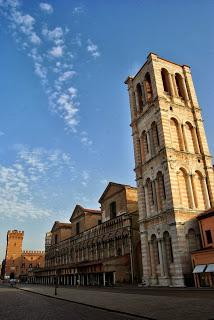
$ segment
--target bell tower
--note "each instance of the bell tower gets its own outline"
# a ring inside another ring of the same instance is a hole
[[[134,77],[128,77],[125,82],[128,87],[131,115],[131,122],[135,160],[135,169],[138,192],[139,218],[141,237],[143,272],[143,279],[148,285],[175,286],[191,285],[193,280],[190,255],[192,251],[200,248],[199,232],[195,218],[198,214],[214,205],[214,181],[212,159],[209,151],[200,108],[197,99],[192,79],[190,67],[172,62],[159,57],[155,54],[150,53],[145,63]]]
[[[22,252],[22,244],[24,236],[24,231],[13,230],[9,230],[7,233],[7,240],[6,255],[5,259],[6,263],[5,271],[5,275],[10,277],[13,278],[18,278],[20,273],[20,264]]]

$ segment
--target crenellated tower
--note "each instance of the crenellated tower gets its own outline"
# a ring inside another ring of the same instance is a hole
[[[138,201],[139,209],[144,281],[149,285],[164,285],[181,286],[191,284],[192,276],[190,252],[200,247],[199,234],[195,217],[204,210],[214,206],[214,181],[212,159],[209,151],[200,108],[195,91],[189,66],[177,64],[159,57],[155,54],[150,53],[145,63],[134,77],[129,76],[125,82],[128,86],[131,114],[131,122],[135,159],[135,169],[138,192]]]
[[[7,239],[6,256],[5,258],[6,262],[5,275],[12,278],[18,277],[20,273],[20,264],[22,252],[22,244],[24,236],[24,231],[13,230],[9,230],[7,233]]]

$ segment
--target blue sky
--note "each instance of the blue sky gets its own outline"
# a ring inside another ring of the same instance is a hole
[[[45,232],[49,231],[55,219],[64,221],[69,218],[76,203],[93,208],[99,208],[98,200],[105,188],[108,181],[113,181],[135,185],[133,170],[134,164],[127,90],[123,82],[128,75],[134,74],[144,62],[149,52],[155,52],[160,56],[178,63],[191,65],[196,90],[203,112],[210,150],[214,152],[212,120],[214,115],[213,106],[214,97],[213,82],[214,52],[213,1],[128,0],[108,1],[101,0],[87,1],[58,0],[45,2],[32,0],[0,0],[0,41],[1,45],[0,58],[0,189],[0,259],[4,258],[7,229],[19,229],[25,231],[24,249],[43,249]]]

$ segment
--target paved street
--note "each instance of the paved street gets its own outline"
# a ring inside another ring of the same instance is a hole
[[[130,319],[136,320],[137,318],[129,316],[126,316],[111,312],[99,310],[94,308],[84,306],[69,302],[51,298],[32,293],[19,290],[12,288],[0,286],[0,319],[3,320],[70,320],[81,320],[92,319],[94,320],[99,319],[105,320],[109,319],[116,320],[126,320]]]
[[[121,312],[125,312],[131,314],[141,317],[159,320],[180,320],[185,318],[189,320],[214,320],[214,290],[204,290],[173,288],[147,288],[128,287],[120,288],[116,287],[104,288],[98,288],[94,287],[88,288],[60,287],[58,290],[58,298],[64,299],[70,301],[72,313],[73,311],[76,316],[74,310],[81,311],[84,306],[72,303],[74,302]],[[41,296],[34,293],[38,293],[52,297],[54,296],[54,288],[49,286],[31,285],[23,285],[19,287],[25,291],[19,291],[25,293],[29,291],[34,292],[28,294],[37,296],[41,300]],[[96,312],[102,312],[93,308],[88,308],[90,312],[87,312],[88,319],[96,319]],[[108,313],[103,312],[102,318],[120,319],[121,315],[111,313],[110,317]],[[52,298],[53,301],[57,301],[56,306],[60,305],[65,301],[58,301]],[[132,319],[131,316],[126,315],[121,319]],[[81,319],[78,314],[79,319]]]

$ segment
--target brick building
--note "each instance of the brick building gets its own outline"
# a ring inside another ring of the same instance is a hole
[[[53,284],[57,277],[58,283],[66,285],[101,285],[139,281],[141,281],[141,262],[140,239],[138,225],[137,192],[136,188],[130,186],[110,182],[104,192],[99,201],[101,205],[101,210],[95,210],[84,208],[78,204],[75,208],[70,219],[70,223],[55,222],[51,231],[51,246],[48,247],[45,253],[45,268],[34,273],[29,281],[46,284]]]
[[[127,78],[125,82],[128,87],[130,103],[132,132],[133,138],[135,161],[135,169],[138,193],[139,209],[139,216],[142,250],[143,278],[148,285],[176,286],[193,285],[191,259],[190,252],[200,248],[198,223],[195,218],[204,210],[214,206],[214,181],[212,159],[209,151],[201,113],[201,109],[198,103],[192,79],[190,67],[182,65],[160,58],[156,54],[150,53],[145,63],[135,76]]]
[[[214,287],[214,209],[211,209],[200,214],[197,218],[199,224],[200,234],[201,234],[202,248],[201,250],[194,251],[192,254],[192,261],[194,277],[196,287]]]
[[[24,231],[12,230],[7,231],[7,241],[5,261],[5,265],[3,277],[8,278],[15,278],[23,280],[27,280],[28,271],[34,268],[44,267],[44,251],[28,251],[30,250],[23,251],[22,246],[24,235]]]

